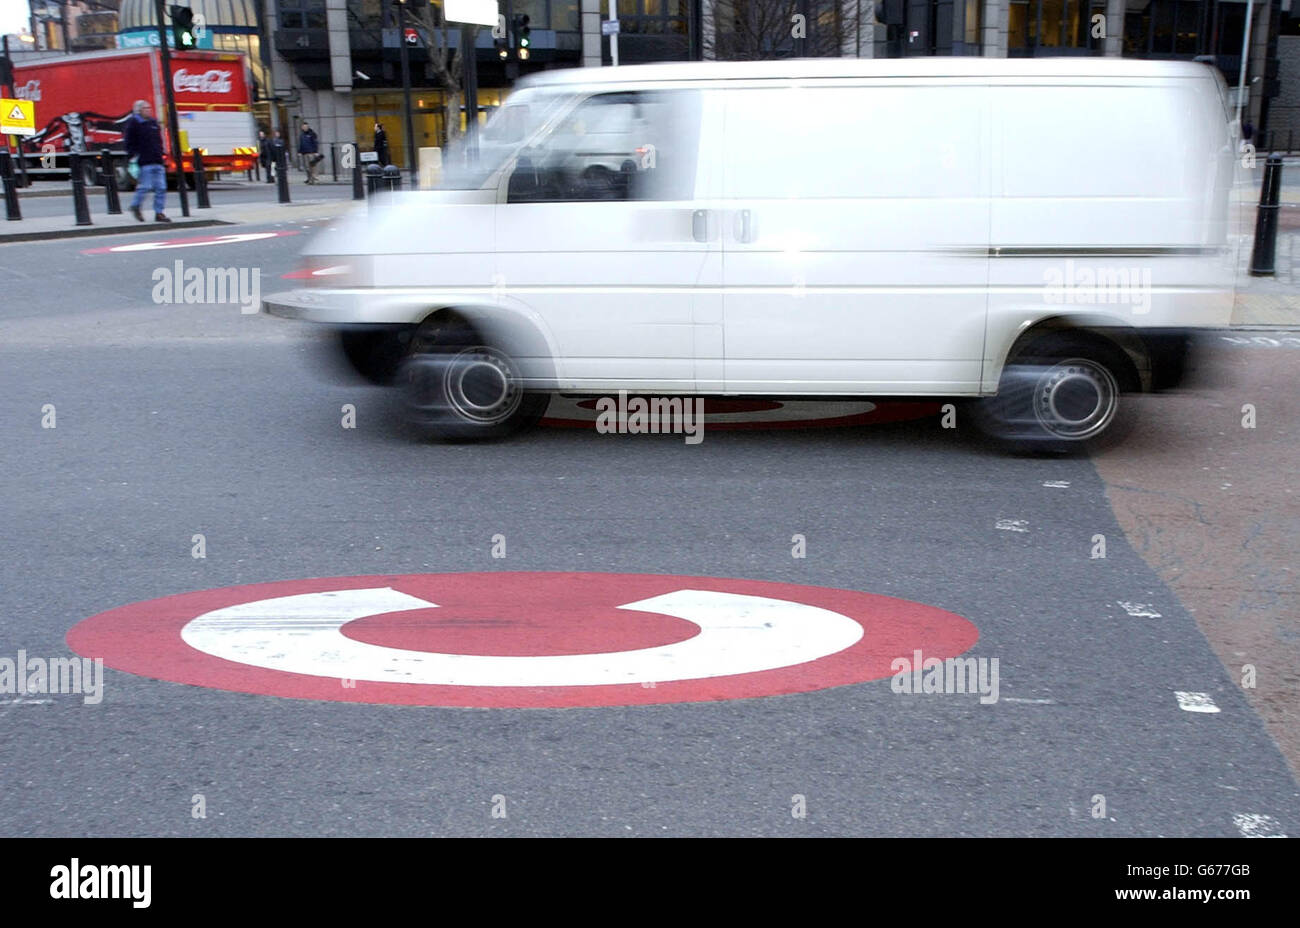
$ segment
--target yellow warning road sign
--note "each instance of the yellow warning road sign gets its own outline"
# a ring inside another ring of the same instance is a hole
[[[34,106],[32,101],[0,98],[0,134],[17,135],[32,135],[36,133],[35,123]]]

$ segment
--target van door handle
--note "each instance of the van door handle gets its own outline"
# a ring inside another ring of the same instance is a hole
[[[708,223],[709,211],[704,209],[698,209],[693,211],[692,218],[692,231],[694,240],[702,243],[708,241]]]
[[[746,209],[736,211],[734,233],[736,241],[746,243],[752,241],[752,228],[751,211]]]

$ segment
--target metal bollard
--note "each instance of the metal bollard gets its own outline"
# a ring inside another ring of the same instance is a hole
[[[279,203],[290,203],[290,198],[287,169],[287,154],[282,147],[276,154],[275,171]]]
[[[367,194],[373,196],[379,192],[382,178],[382,172],[380,166],[374,163],[369,163],[366,168],[367,182]]]
[[[402,181],[401,170],[395,165],[386,165],[383,170],[383,177],[385,184],[385,189],[389,192],[396,192],[400,190]]]
[[[361,200],[365,199],[365,190],[363,184],[361,164],[359,160],[359,154],[354,145],[353,152],[352,185],[352,200]]]
[[[84,179],[82,172],[82,153],[72,152],[69,157],[75,218],[77,226],[92,225],[86,194]]]
[[[200,149],[194,148],[191,153],[192,157],[192,166],[195,179],[197,208],[202,209],[210,208],[206,174]]]
[[[102,150],[102,169],[105,180],[106,206],[108,215],[117,215],[122,213],[114,163],[110,146],[105,146]]]
[[[331,143],[330,149],[332,178],[333,183],[338,181],[338,148],[337,143]]]
[[[15,183],[13,166],[8,146],[0,146],[0,182],[2,182],[7,222],[21,220],[22,216]]]
[[[1251,276],[1273,276],[1275,272],[1276,239],[1280,209],[1279,202],[1283,160],[1280,154],[1272,154],[1267,157],[1257,216],[1253,249],[1249,272]]]

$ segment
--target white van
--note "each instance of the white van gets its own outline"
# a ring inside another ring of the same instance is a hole
[[[549,72],[523,82],[492,120],[501,127],[476,163],[460,167],[453,152],[443,189],[398,196],[390,208],[361,210],[310,245],[308,287],[267,297],[264,311],[334,326],[352,366],[375,382],[399,382],[418,416],[446,437],[498,436],[540,417],[549,392],[980,399],[979,416],[997,432],[1076,447],[1104,436],[1120,416],[1121,393],[1170,387],[1181,377],[1190,330],[1228,324],[1236,265],[1228,202],[1237,158],[1224,81],[1210,65],[1117,58],[910,58],[656,65]]]

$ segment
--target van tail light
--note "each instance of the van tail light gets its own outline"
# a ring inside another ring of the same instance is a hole
[[[301,281],[303,285],[311,287],[336,288],[351,288],[371,286],[370,259],[364,257],[328,255],[303,256],[301,268],[286,275],[283,278]]]

